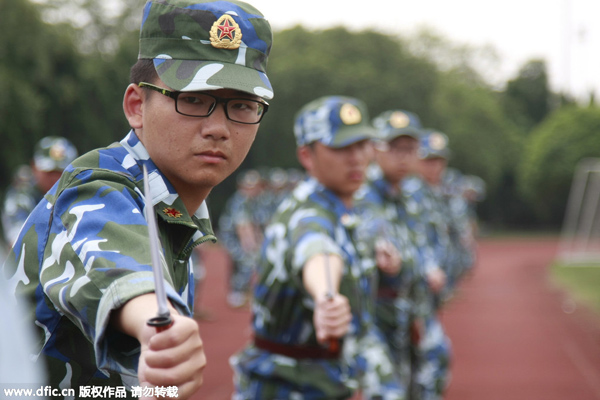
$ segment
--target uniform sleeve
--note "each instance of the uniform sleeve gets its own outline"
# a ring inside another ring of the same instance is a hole
[[[9,190],[6,195],[3,205],[2,216],[2,227],[4,231],[4,237],[7,244],[12,245],[16,240],[22,227],[29,215],[36,205],[36,200],[30,195],[22,191]]]
[[[292,215],[289,224],[291,251],[291,265],[294,273],[300,273],[308,260],[312,257],[318,254],[335,254],[343,257],[342,251],[335,240],[335,227],[334,223],[328,216],[321,213],[316,209],[300,209]]]
[[[119,371],[130,369],[132,360],[125,353],[132,350],[118,351],[106,343],[108,334],[114,335],[109,326],[110,313],[124,305],[127,301],[142,294],[155,291],[152,275],[147,227],[143,214],[141,194],[127,178],[109,172],[92,177],[92,172],[83,172],[63,191],[59,193],[54,206],[53,215],[40,273],[40,281],[46,294],[57,309],[77,325],[94,346],[99,368]],[[169,284],[167,289],[170,299],[181,306],[186,305]],[[165,277],[169,280],[167,270]]]

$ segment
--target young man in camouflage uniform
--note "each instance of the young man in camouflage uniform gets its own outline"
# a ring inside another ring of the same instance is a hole
[[[63,137],[49,136],[41,139],[36,145],[30,167],[21,167],[15,175],[13,183],[6,193],[2,211],[2,221],[5,243],[11,246],[16,240],[20,230],[28,216],[45,194],[59,179],[63,171],[78,155],[76,148],[70,141]]]
[[[247,304],[250,294],[252,277],[259,257],[263,236],[264,223],[261,222],[260,215],[268,211],[261,207],[260,198],[264,190],[263,179],[257,170],[251,169],[244,172],[238,176],[237,189],[226,203],[224,211],[219,220],[219,237],[230,257],[232,265],[229,280],[229,292],[227,296],[227,303],[234,308],[239,308]]]
[[[402,399],[405,393],[393,373],[393,366],[382,338],[378,337],[372,320],[373,304],[371,296],[373,271],[366,270],[356,246],[357,217],[353,209],[353,195],[363,182],[371,151],[369,140],[374,132],[368,122],[365,104],[353,98],[333,96],[318,99],[304,106],[296,117],[295,130],[299,160],[310,175],[281,204],[266,231],[261,262],[258,267],[258,281],[254,291],[253,320],[254,340],[250,345],[231,359],[235,372],[236,400],[263,399],[348,399],[358,389],[361,381],[367,383],[363,390],[368,399]]]
[[[178,387],[177,398],[189,398],[201,384],[206,361],[197,323],[191,318],[194,292],[189,257],[195,246],[214,238],[204,201],[210,190],[239,166],[249,150],[267,106],[263,99],[274,95],[264,70],[272,39],[271,27],[258,10],[245,3],[234,1],[166,0],[146,3],[140,37],[139,62],[132,68],[131,83],[124,94],[123,109],[132,129],[121,142],[85,154],[67,167],[60,180],[34,210],[20,234],[4,269],[18,298],[34,301],[38,307],[29,315],[39,330],[39,362],[46,362],[53,388],[93,386],[138,388],[137,386]],[[173,326],[158,333],[146,321],[158,313],[150,256],[148,228],[144,215],[145,202],[154,205],[162,248],[162,263]],[[144,199],[142,165],[148,168],[151,199]]]
[[[451,268],[448,275],[450,293],[448,294],[451,296],[456,287],[464,276],[470,271],[474,263],[475,251],[475,238],[469,209],[470,205],[465,194],[465,189],[467,184],[467,180],[464,174],[455,168],[446,167],[440,171],[439,183],[449,223],[449,231],[452,253],[452,257]]]
[[[379,269],[378,274],[376,317],[376,324],[384,334],[394,357],[397,370],[405,387],[411,387],[412,347],[418,339],[422,330],[424,318],[431,310],[427,304],[421,265],[422,259],[419,251],[426,251],[426,237],[419,213],[423,210],[416,198],[403,192],[402,183],[404,179],[414,173],[418,159],[418,154],[421,126],[418,116],[410,112],[402,110],[391,110],[383,113],[374,119],[373,123],[377,130],[377,139],[375,143],[375,163],[370,181],[357,193],[357,207],[360,211],[362,224],[361,231],[366,240],[363,242],[371,249],[374,259],[376,255],[375,249],[379,246],[392,245],[400,252],[401,266],[399,271]]]
[[[413,396],[415,399],[436,400],[441,399],[449,381],[449,367],[451,352],[451,344],[443,329],[439,314],[442,306],[450,291],[448,276],[452,267],[452,248],[449,233],[449,220],[441,191],[430,179],[441,164],[438,159],[448,159],[447,137],[441,133],[424,130],[421,136],[417,169],[419,175],[405,180],[403,184],[404,192],[413,199],[414,203],[419,205],[420,224],[424,227],[426,242],[420,246],[419,251],[422,258],[422,273],[426,281],[428,313],[424,317],[423,336],[415,347],[414,388]]]

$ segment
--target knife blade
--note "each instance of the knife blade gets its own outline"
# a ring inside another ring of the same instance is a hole
[[[145,207],[145,215],[148,226],[151,257],[153,274],[155,286],[155,293],[157,300],[158,311],[157,316],[148,320],[147,324],[156,328],[158,333],[167,329],[173,324],[167,304],[167,298],[164,280],[162,265],[160,257],[160,243],[150,188],[146,165],[143,165],[144,196],[146,204]]]

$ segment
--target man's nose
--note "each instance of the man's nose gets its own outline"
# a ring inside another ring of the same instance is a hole
[[[229,138],[230,133],[229,132],[228,121],[225,109],[225,104],[221,103],[217,103],[212,113],[207,117],[203,118],[202,135],[208,138],[212,138],[215,140],[223,140]]]

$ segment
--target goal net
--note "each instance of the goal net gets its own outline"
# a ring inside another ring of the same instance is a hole
[[[561,237],[558,252],[558,261],[567,265],[590,264],[600,264],[600,158],[585,158],[578,163],[573,178],[562,228]]]

